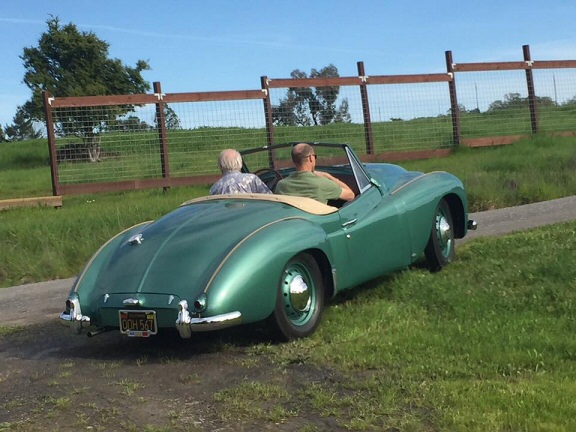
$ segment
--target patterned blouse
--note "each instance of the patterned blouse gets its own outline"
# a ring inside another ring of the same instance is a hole
[[[241,173],[237,171],[225,173],[210,189],[210,195],[221,194],[255,193],[272,193],[260,178],[253,174],[249,173]]]

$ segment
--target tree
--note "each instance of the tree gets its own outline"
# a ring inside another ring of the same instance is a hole
[[[139,130],[146,131],[151,129],[150,125],[144,121],[143,121],[138,117],[134,115],[130,115],[128,117],[117,120],[117,130],[132,131]]]
[[[1,125],[0,126],[0,142],[5,142],[6,140],[5,134],[3,129]]]
[[[488,112],[491,112],[509,109],[520,108],[528,108],[529,104],[529,100],[528,97],[523,97],[518,93],[509,93],[504,96],[504,101],[500,100],[496,100],[489,105]],[[554,106],[557,104],[549,97],[536,97],[536,103],[540,106]]]
[[[276,125],[298,125],[302,126],[319,125],[324,125],[337,122],[351,122],[347,98],[343,100],[339,107],[335,106],[339,95],[339,85],[313,88],[308,87],[298,88],[289,88],[285,98],[281,99],[278,105],[273,107],[273,117]],[[319,70],[311,69],[310,78],[318,78],[339,77],[338,70],[335,65],[331,64]],[[308,78],[307,73],[296,69],[291,72],[291,78],[295,79]]]
[[[13,125],[5,125],[5,134],[8,141],[21,141],[29,139],[39,139],[43,134],[34,127],[34,123],[27,115],[22,106],[18,106],[17,111],[13,119]]]
[[[47,21],[48,31],[42,34],[37,47],[26,47],[21,57],[25,68],[24,82],[32,91],[32,98],[24,104],[23,111],[30,120],[44,120],[43,91],[49,91],[54,97],[64,97],[145,93],[151,85],[141,77],[141,72],[150,68],[146,61],[139,60],[135,67],[124,66],[119,59],[108,59],[109,44],[101,40],[92,32],[79,32],[74,24],[61,25],[58,18],[52,18]],[[55,110],[54,124],[59,134],[80,136],[86,142],[92,142],[95,136],[106,129],[119,118],[134,110],[134,106],[85,108],[74,110]]]
[[[169,130],[177,130],[181,129],[181,126],[179,118],[176,113],[170,106],[166,105],[165,104],[164,112],[165,116],[166,128]]]

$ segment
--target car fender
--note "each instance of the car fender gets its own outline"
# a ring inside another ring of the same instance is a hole
[[[428,173],[416,178],[393,191],[392,194],[397,196],[404,207],[403,218],[410,228],[412,256],[417,256],[423,252],[429,237],[435,210],[441,200],[445,198],[449,205],[455,225],[455,234],[458,239],[466,234],[466,218],[467,198],[463,184],[458,178],[448,173],[439,171]],[[419,187],[422,182],[426,182],[426,187]]]
[[[331,261],[332,251],[325,232],[322,228],[313,222],[303,218],[293,217],[272,222],[260,228],[248,236],[227,255],[205,288],[207,308],[201,315],[210,316],[235,311],[241,311],[244,323],[259,321],[266,318],[273,312],[277,297],[279,280],[284,267],[290,258],[304,251],[320,251]]]

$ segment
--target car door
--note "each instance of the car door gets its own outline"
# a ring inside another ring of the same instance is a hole
[[[359,194],[355,199],[342,207],[339,211],[341,226],[346,247],[348,261],[339,272],[338,278],[342,286],[351,286],[407,265],[411,263],[409,236],[408,230],[401,222],[400,214],[403,209],[402,203],[397,203],[395,197],[389,193],[384,185],[378,185],[370,177],[354,154],[347,149],[350,164],[358,186]]]
[[[352,202],[340,209],[339,214],[348,256],[346,271],[340,269],[338,277],[342,285],[351,286],[378,276],[390,271],[404,267],[410,263],[410,253],[408,233],[406,229],[400,222],[399,211],[396,205],[394,197],[386,193],[382,194],[381,189],[375,185],[366,190]]]

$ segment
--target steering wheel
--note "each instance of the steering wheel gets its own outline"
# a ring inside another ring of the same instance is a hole
[[[268,187],[272,192],[279,181],[283,179],[282,174],[278,171],[274,169],[270,168],[264,168],[254,172],[254,174],[260,178]],[[266,175],[270,173],[274,174],[272,176]]]

